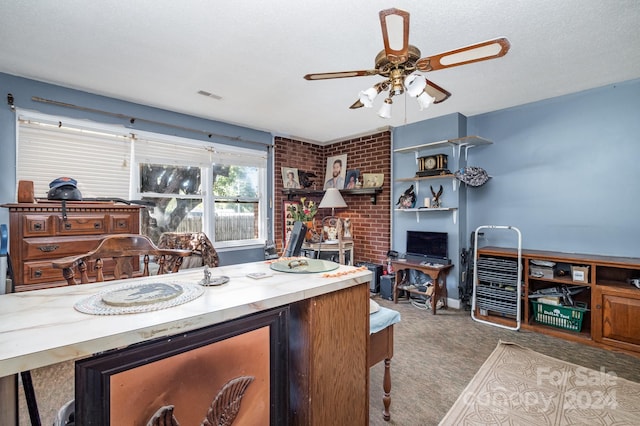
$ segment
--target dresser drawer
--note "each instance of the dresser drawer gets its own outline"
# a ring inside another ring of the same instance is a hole
[[[54,268],[51,260],[44,260],[42,261],[30,261],[24,263],[24,284],[29,285],[43,283],[66,283],[64,277],[62,269]],[[112,277],[115,266],[113,259],[103,259],[103,274],[107,277]],[[87,262],[87,273],[91,282],[96,280],[95,261]],[[134,271],[140,271],[139,259],[133,258],[133,265]],[[75,278],[79,283],[80,279],[80,273],[77,267],[74,270]]]
[[[109,216],[110,220],[110,233],[128,233],[137,234],[139,233],[137,216],[135,219],[132,215],[122,214],[112,214]]]
[[[23,215],[23,233],[24,237],[34,237],[55,235],[55,228],[53,218],[49,215],[30,215]]]
[[[32,261],[24,263],[24,284],[29,284],[64,281],[63,272],[62,270],[53,268],[51,261]]]
[[[68,215],[65,221],[62,216],[57,216],[57,235],[77,235],[100,234],[104,234],[108,232],[107,225],[107,216],[103,214],[98,214],[94,215]]]
[[[22,252],[24,260],[56,259],[68,256],[86,253],[96,248],[103,237],[101,234],[97,236],[61,237],[37,238],[31,238],[22,240]]]

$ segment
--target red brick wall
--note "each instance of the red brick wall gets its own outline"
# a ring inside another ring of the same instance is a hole
[[[327,157],[338,155],[347,154],[347,169],[358,169],[361,173],[384,173],[383,192],[378,194],[376,205],[372,204],[370,196],[342,194],[349,208],[336,210],[335,215],[343,218],[350,217],[354,242],[354,262],[362,261],[383,264],[391,242],[390,226],[391,220],[390,196],[391,162],[391,135],[388,131],[343,141],[325,146],[321,146],[279,137],[275,137],[274,158],[276,178],[274,214],[275,222],[275,235],[278,251],[282,252],[283,228],[283,202],[287,198],[281,193],[282,185],[280,171],[282,166],[298,168],[300,170],[311,171],[316,174],[317,189],[321,190],[323,185]],[[332,213],[328,210],[320,210],[317,217],[323,217]],[[316,201],[321,201],[319,196]]]

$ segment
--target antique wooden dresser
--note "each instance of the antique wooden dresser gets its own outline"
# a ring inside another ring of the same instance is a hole
[[[36,203],[22,203],[6,204],[1,206],[10,210],[10,239],[9,254],[14,277],[14,288],[16,292],[67,285],[60,270],[52,267],[52,259],[84,253],[96,248],[100,240],[106,235],[120,233],[140,233],[140,209],[145,207],[111,202],[66,202],[64,206],[61,201],[40,201]],[[109,272],[113,265],[106,263],[104,272]]]

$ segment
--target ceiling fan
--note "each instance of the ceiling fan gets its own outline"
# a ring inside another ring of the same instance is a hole
[[[421,110],[433,103],[443,102],[452,94],[415,71],[428,72],[501,57],[507,53],[510,47],[509,41],[503,37],[490,40],[442,53],[422,58],[419,48],[409,44],[409,13],[400,9],[390,8],[379,12],[384,48],[375,58],[375,69],[309,74],[303,76],[307,80],[318,80],[378,75],[386,78],[365,91],[360,92],[358,100],[349,107],[353,109],[373,106],[373,102],[379,93],[389,90],[389,94],[378,114],[384,118],[390,118],[392,97],[406,92],[409,96],[417,98]]]

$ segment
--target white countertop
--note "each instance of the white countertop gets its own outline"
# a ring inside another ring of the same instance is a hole
[[[370,271],[342,265],[338,269],[328,272],[332,277],[323,277],[323,273],[299,274],[271,271],[268,262],[263,261],[208,269],[213,276],[226,275],[231,280],[222,286],[206,287],[203,296],[178,306],[152,312],[106,316],[85,314],[74,309],[74,303],[108,288],[134,282],[181,282],[198,283],[203,277],[203,268],[185,270],[176,274],[105,282],[0,295],[0,377],[69,360],[81,358],[103,351],[196,329],[360,284],[370,281],[372,276]],[[245,276],[252,272],[268,272],[273,276],[256,280]],[[334,274],[354,271],[338,276]]]

